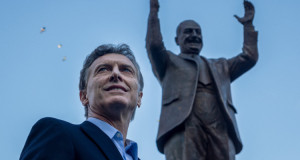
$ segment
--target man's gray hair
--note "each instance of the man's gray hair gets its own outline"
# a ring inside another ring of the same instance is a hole
[[[88,78],[89,74],[89,68],[96,59],[104,55],[113,53],[120,54],[125,56],[132,62],[135,67],[137,71],[137,76],[139,84],[139,91],[142,91],[144,86],[143,77],[140,71],[140,68],[137,62],[136,61],[135,57],[129,46],[125,44],[116,45],[110,44],[103,44],[105,45],[101,45],[95,49],[92,53],[87,56],[83,64],[83,68],[81,70],[80,75],[79,90],[82,91],[86,91]],[[85,116],[87,119],[88,113],[88,106],[85,106]],[[134,116],[134,114],[133,113],[132,120]]]

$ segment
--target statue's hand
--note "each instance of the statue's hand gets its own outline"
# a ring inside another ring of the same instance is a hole
[[[158,0],[150,0],[150,9],[153,10],[158,11],[159,9],[159,4]]]
[[[254,18],[255,11],[254,7],[252,3],[246,0],[244,0],[244,6],[245,12],[244,17],[239,17],[236,15],[234,15],[235,19],[236,17],[238,21],[244,25],[248,25],[251,24],[252,26],[252,22]]]

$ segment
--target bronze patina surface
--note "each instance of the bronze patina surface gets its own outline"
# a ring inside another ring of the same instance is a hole
[[[180,54],[175,54],[165,48],[160,28],[160,24],[158,16],[159,6],[158,0],[150,0],[150,11],[148,19],[148,24],[146,40],[146,46],[149,59],[151,63],[153,72],[160,83],[162,88],[162,100],[161,113],[158,133],[157,138],[157,146],[159,151],[165,154],[167,160],[231,160],[235,159],[235,154],[239,153],[242,149],[242,143],[240,138],[235,116],[236,110],[232,103],[230,83],[253,67],[256,63],[258,59],[257,38],[258,34],[253,25],[253,20],[255,11],[253,4],[248,1],[244,1],[245,14],[242,18],[235,15],[236,19],[243,25],[244,31],[244,40],[242,52],[234,57],[228,59],[224,58],[210,59],[200,55],[201,50],[203,46],[202,36],[202,32],[199,24],[192,20],[186,20],[178,25],[175,40],[176,44],[180,47]]]

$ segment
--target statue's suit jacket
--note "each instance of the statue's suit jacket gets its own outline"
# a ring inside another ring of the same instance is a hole
[[[52,118],[43,118],[36,123],[32,128],[24,147],[20,157],[21,160],[76,160],[123,160],[118,150],[110,138],[102,131],[96,126],[90,122],[86,121],[79,125],[75,125],[64,121]]]
[[[184,122],[191,112],[196,92],[199,73],[199,60],[196,59],[201,57],[198,54],[193,57],[186,54],[182,54],[176,55],[165,49],[163,43],[155,40],[150,39],[155,37],[148,36],[147,42],[154,42],[152,43],[147,43],[147,49],[149,58],[152,65],[152,69],[156,77],[159,81],[162,87],[162,106],[158,133],[157,138],[157,144],[158,150],[162,153],[164,153],[164,145],[168,139]],[[257,40],[257,32],[253,30],[244,30],[244,39],[243,52],[240,54],[230,59],[221,58],[219,59],[207,59],[202,57],[206,63],[211,74],[216,87],[222,112],[227,123],[229,134],[235,146],[236,153],[239,153],[242,149],[242,144],[238,130],[235,116],[236,110],[232,103],[230,83],[254,66],[258,59]]]

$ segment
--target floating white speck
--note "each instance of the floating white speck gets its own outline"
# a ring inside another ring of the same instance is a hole
[[[65,55],[62,60],[63,62],[67,60],[67,57]]]
[[[62,44],[58,44],[57,47],[60,48],[62,47]]]
[[[46,31],[46,27],[42,27],[40,31],[40,33],[42,33]]]

